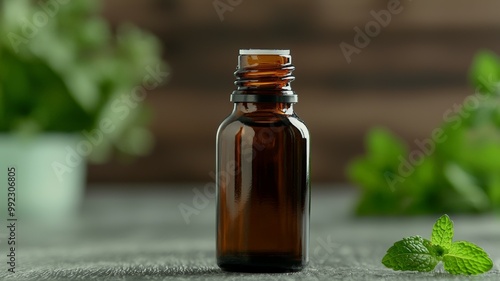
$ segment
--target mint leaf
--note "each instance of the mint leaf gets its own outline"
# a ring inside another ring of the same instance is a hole
[[[495,82],[500,81],[500,60],[498,56],[494,53],[490,51],[480,51],[475,55],[471,66],[470,73],[470,79],[477,88],[482,92],[490,94],[494,93],[495,89]]]
[[[471,275],[483,273],[488,271],[493,267],[493,263],[486,252],[481,248],[472,243],[465,241],[460,241],[452,244],[448,253],[444,255],[443,259],[444,265],[444,269],[450,273],[455,274],[462,274]]]
[[[385,266],[395,270],[418,271],[424,272],[433,270],[441,260],[444,264],[444,269],[452,274],[456,274],[473,275],[487,272],[493,267],[493,263],[486,252],[481,248],[470,242],[462,241],[452,243],[454,232],[453,225],[453,221],[445,214],[438,219],[434,225],[430,241],[419,236],[411,236],[395,243],[388,250],[382,261]]]
[[[427,272],[433,270],[439,261],[436,257],[435,251],[430,241],[419,236],[411,236],[397,242],[387,250],[387,252],[382,261],[383,264],[387,267],[396,270],[401,270]]]
[[[449,250],[452,244],[452,240],[454,235],[454,230],[453,223],[449,217],[449,216],[445,214],[438,219],[434,225],[432,232],[431,239],[431,243],[436,246],[439,246],[446,250]]]

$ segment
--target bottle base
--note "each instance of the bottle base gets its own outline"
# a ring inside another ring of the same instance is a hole
[[[229,255],[219,256],[217,259],[217,264],[223,271],[234,272],[261,273],[272,273],[295,272],[301,271],[308,264],[301,259],[294,259],[289,256],[277,255],[264,255]]]

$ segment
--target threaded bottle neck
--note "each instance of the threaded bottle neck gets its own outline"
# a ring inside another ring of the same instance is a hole
[[[291,88],[290,84],[295,78],[292,74],[295,68],[291,62],[291,56],[288,50],[255,50],[240,50],[237,69],[234,74],[236,78],[234,83],[237,87],[231,97],[231,101],[236,102],[285,102],[294,103],[297,101],[297,97]]]

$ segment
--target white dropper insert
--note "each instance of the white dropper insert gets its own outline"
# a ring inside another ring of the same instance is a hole
[[[290,50],[280,49],[240,49],[239,54],[242,55],[290,55]]]

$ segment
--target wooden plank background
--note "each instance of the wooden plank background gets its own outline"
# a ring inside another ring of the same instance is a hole
[[[210,173],[214,170],[215,136],[217,126],[233,109],[228,97],[233,89],[233,73],[239,48],[288,48],[292,50],[296,80],[292,85],[300,96],[300,101],[295,107],[298,114],[307,123],[312,135],[312,181],[345,181],[344,171],[349,159],[363,152],[363,136],[370,127],[380,125],[390,128],[409,142],[426,136],[443,121],[443,112],[474,92],[467,79],[469,65],[475,53],[482,49],[490,49],[500,54],[500,0],[401,1],[402,12],[391,16],[391,20],[359,55],[353,55],[351,64],[347,63],[338,44],[342,42],[353,43],[356,27],[364,28],[374,18],[369,12],[387,9],[388,1],[355,1],[243,0],[239,1],[219,0],[220,4],[240,3],[224,13],[221,21],[212,1],[188,0],[103,0],[103,14],[113,26],[126,22],[132,22],[158,35],[164,46],[164,58],[171,69],[171,78],[165,86],[148,95],[146,102],[154,109],[155,116],[151,126],[156,138],[156,147],[151,155],[126,164],[114,160],[106,164],[89,166],[90,182],[130,181],[143,182],[186,182],[211,181]]]

